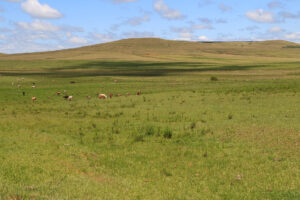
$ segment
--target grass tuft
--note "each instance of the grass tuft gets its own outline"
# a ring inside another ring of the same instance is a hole
[[[169,128],[165,128],[163,132],[163,137],[167,139],[171,139],[173,135],[173,133],[171,129]]]

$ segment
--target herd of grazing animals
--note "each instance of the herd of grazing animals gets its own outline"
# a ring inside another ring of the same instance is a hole
[[[66,95],[66,90],[64,90],[63,94],[64,94],[63,98],[69,101],[71,101],[73,100],[73,96]],[[99,93],[97,94],[99,99],[107,99],[108,97],[106,94],[99,94]],[[35,102],[37,101],[37,97],[31,97],[32,101]],[[142,94],[141,90],[138,90],[136,94],[138,96]],[[36,86],[35,82],[33,82],[31,87],[32,87],[33,89],[37,87]],[[62,92],[59,91],[55,93],[58,96],[62,95]],[[109,96],[109,98],[113,98],[114,95],[111,93],[110,92]],[[119,97],[124,96],[121,94],[117,94],[114,96]],[[91,98],[91,96],[86,96],[86,97],[89,101]],[[18,83],[22,81],[25,79],[23,78],[19,80],[18,81],[17,79]],[[19,84],[17,84],[18,88],[19,88],[23,87]],[[128,93],[127,92],[126,96],[130,96],[132,94]],[[24,91],[22,92],[23,96],[25,96],[25,92]],[[119,81],[115,80],[113,81],[116,83]],[[73,84],[76,82],[71,81],[73,82],[69,82]],[[12,82],[12,86],[14,86],[14,82]],[[50,96],[47,97],[50,99]]]
[[[73,100],[73,96],[65,95],[64,94],[63,98],[69,101],[72,101]],[[98,94],[98,98],[101,99],[106,99],[108,98],[106,94]],[[37,98],[36,97],[32,97],[32,101],[35,102],[37,101]],[[141,95],[141,91],[140,90],[137,92],[137,96]],[[58,96],[61,95],[61,92],[56,92],[57,97]],[[122,94],[117,94],[116,97],[124,96]],[[91,96],[86,96],[86,97],[89,101],[91,98]],[[113,96],[113,94],[110,94],[109,97],[112,98]],[[127,96],[129,96],[132,94],[128,93],[127,92]],[[23,92],[23,96],[25,96],[25,92]],[[50,96],[47,97],[50,99]]]

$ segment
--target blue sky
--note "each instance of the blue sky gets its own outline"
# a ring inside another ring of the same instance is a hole
[[[128,38],[151,37],[157,37],[174,40],[201,41],[225,41],[274,40],[281,39],[300,43],[300,0],[294,0],[220,0],[96,0],[0,0],[0,52],[9,53],[15,53],[44,51],[77,47]]]

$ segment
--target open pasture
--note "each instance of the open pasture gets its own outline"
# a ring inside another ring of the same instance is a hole
[[[281,58],[259,57],[256,63],[254,57],[247,59],[236,56],[230,57],[217,55],[213,57],[186,57],[170,61],[167,54],[151,61],[55,60],[4,60],[0,61],[0,199],[196,199],[300,199],[300,58]],[[97,93],[111,94],[122,96],[105,99],[97,99]],[[59,91],[73,96],[73,101],[68,101],[57,95]],[[142,95],[136,96],[138,90],[142,90]],[[31,97],[36,97],[38,101],[32,102]],[[36,88],[31,87],[34,81]]]

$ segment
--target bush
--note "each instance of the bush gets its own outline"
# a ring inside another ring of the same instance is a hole
[[[172,130],[168,128],[166,128],[163,133],[163,137],[169,139],[173,138],[172,137]]]
[[[214,76],[213,76],[209,79],[212,81],[218,81],[218,78]]]

